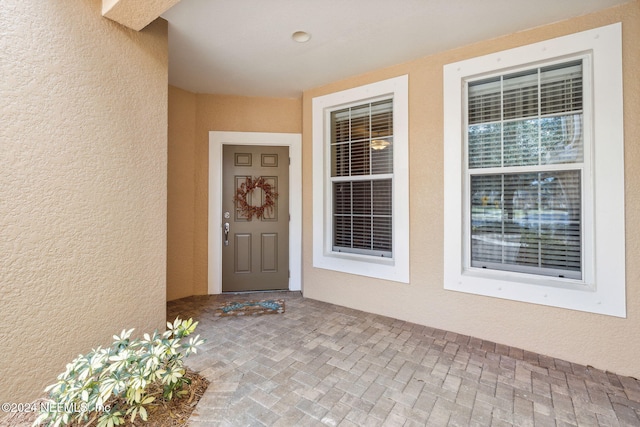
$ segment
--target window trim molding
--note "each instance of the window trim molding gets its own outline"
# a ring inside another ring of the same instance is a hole
[[[444,217],[444,289],[519,301],[626,318],[625,271],[624,161],[621,23],[594,29],[450,64],[444,65],[444,192],[445,196]],[[464,142],[464,81],[472,77],[520,68],[529,64],[533,67],[546,62],[587,52],[592,58],[591,88],[593,104],[592,118],[584,120],[592,134],[592,176],[584,178],[591,180],[593,192],[584,196],[593,198],[593,223],[584,225],[590,227],[594,242],[592,259],[585,259],[587,270],[592,269],[582,285],[565,280],[528,274],[497,271],[480,271],[464,268],[465,235],[464,200]]]
[[[409,283],[409,208],[408,137],[408,74],[393,78],[313,98],[312,103],[313,186],[313,263],[314,267],[404,283]],[[331,220],[330,151],[327,138],[330,134],[328,117],[329,112],[345,106],[382,98],[391,96],[394,101],[393,113],[394,121],[393,196],[393,257],[386,258],[343,252],[332,251]]]

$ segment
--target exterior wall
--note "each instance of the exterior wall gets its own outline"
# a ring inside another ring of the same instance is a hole
[[[169,111],[176,111],[175,115],[170,112],[169,135],[170,156],[169,195],[169,238],[180,244],[179,248],[169,247],[167,295],[168,300],[208,293],[208,238],[208,148],[210,131],[301,133],[301,122],[302,112],[301,99],[259,98],[221,95],[195,94],[172,88],[169,99]],[[180,207],[176,203],[188,203],[192,189],[185,179],[190,173],[193,180],[192,214],[186,206]],[[172,188],[186,190],[189,195],[171,197]],[[195,118],[195,135],[190,137],[192,117]],[[192,99],[195,99],[195,114],[191,116]],[[193,166],[189,165],[191,153],[193,153]],[[190,110],[178,113],[179,109]]]
[[[1,330],[0,402],[26,402],[42,394],[45,386],[52,383],[74,357],[95,347],[112,343],[111,336],[125,328],[136,328],[138,333],[163,328],[165,322],[167,162],[167,23],[158,19],[139,34],[101,16],[101,0],[77,1],[3,0],[0,4],[0,114],[2,118],[0,168],[0,248]]]
[[[195,294],[193,277],[194,257],[194,227],[195,183],[194,179],[195,149],[194,145],[196,128],[196,94],[175,87],[169,86],[168,131],[168,172],[167,215],[167,300],[174,300]]]
[[[635,261],[640,255],[640,173],[635,166],[640,160],[640,146],[636,142],[640,137],[640,82],[634,76],[640,66],[640,56],[637,43],[640,38],[640,2],[635,1],[625,5],[582,17],[479,43],[366,74],[305,92],[303,98],[303,286],[304,296],[430,326],[609,370],[623,375],[640,376],[640,365],[636,362],[640,349],[640,266]],[[627,319],[623,319],[448,291],[443,290],[443,202],[444,198],[443,165],[443,65],[457,61],[622,21],[623,28],[626,194]],[[410,178],[411,280],[408,285],[318,269],[312,266],[312,177],[312,99],[311,98],[409,73]]]

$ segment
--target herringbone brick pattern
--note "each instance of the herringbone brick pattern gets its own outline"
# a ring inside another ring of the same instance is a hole
[[[245,299],[282,298],[286,300],[286,313],[275,315],[218,318],[212,314],[217,301],[231,297],[227,295],[186,298],[168,303],[168,319],[192,317],[200,321],[198,332],[208,340],[201,351],[187,359],[187,366],[205,375],[212,382],[190,419],[191,426],[541,426],[640,426],[640,381],[503,345],[304,298],[298,293],[232,296]]]

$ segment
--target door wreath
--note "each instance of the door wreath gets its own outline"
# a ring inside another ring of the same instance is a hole
[[[267,182],[267,180],[263,177],[253,178],[247,176],[245,182],[240,185],[236,190],[236,194],[234,198],[237,207],[248,220],[251,220],[254,215],[259,219],[263,218],[266,210],[273,211],[278,194],[278,193],[274,191],[274,186]],[[264,203],[260,206],[256,206],[252,205],[247,202],[247,195],[252,193],[256,188],[260,188],[264,194]]]

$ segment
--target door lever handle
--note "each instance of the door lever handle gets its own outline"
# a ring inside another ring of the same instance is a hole
[[[224,245],[226,246],[230,245],[229,244],[228,238],[230,229],[230,225],[227,221],[223,226],[224,230]]]

